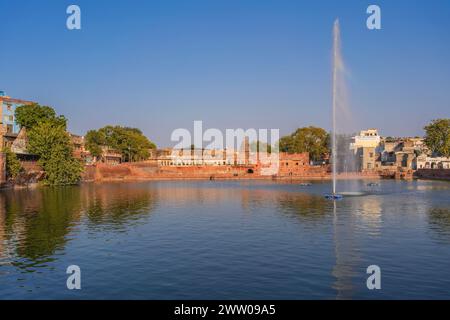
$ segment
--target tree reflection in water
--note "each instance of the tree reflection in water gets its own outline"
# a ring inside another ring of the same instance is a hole
[[[48,187],[31,190],[8,190],[0,194],[0,263],[9,264],[28,271],[33,271],[35,267],[41,266],[54,260],[59,250],[63,250],[69,240],[71,232],[76,232],[74,227],[79,224],[82,219],[86,219],[89,227],[117,230],[123,230],[130,226],[129,222],[148,215],[151,211],[155,202],[152,193],[152,189],[141,187],[135,184],[92,185],[64,187]]]

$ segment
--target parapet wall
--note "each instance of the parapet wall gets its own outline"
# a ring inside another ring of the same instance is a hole
[[[117,165],[112,165],[100,163],[93,166],[87,166],[83,176],[83,180],[88,181],[111,181],[134,180],[185,179],[280,179],[284,180],[289,179],[329,179],[331,176],[327,166],[320,166],[298,165],[301,169],[295,164],[296,170],[291,171],[280,169],[277,175],[264,176],[260,174],[260,167],[256,165],[218,166],[157,166],[151,162],[138,162],[134,163],[124,163]],[[363,178],[369,175],[356,173],[358,174],[348,175],[341,178]]]
[[[244,178],[257,177],[255,168],[247,166],[192,166],[180,167],[170,166],[156,167],[153,163],[145,162],[138,162],[134,163],[125,163],[118,165],[114,165],[98,164],[94,166],[86,167],[88,172],[85,175],[84,180],[106,181],[117,180],[139,180],[162,179],[202,179],[225,178]]]

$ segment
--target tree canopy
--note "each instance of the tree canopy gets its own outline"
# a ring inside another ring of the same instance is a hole
[[[16,122],[20,127],[24,127],[30,129],[37,125],[39,123],[44,121],[48,121],[63,127],[66,128],[67,120],[63,115],[57,116],[55,110],[48,106],[42,106],[36,103],[29,105],[23,105],[16,108],[15,113],[15,118]]]
[[[445,119],[438,119],[434,120],[428,125],[424,127],[426,134],[425,139],[425,143],[432,152],[441,156],[450,157],[450,118]]]
[[[249,147],[251,152],[267,152],[269,155],[272,151],[272,147],[270,144],[258,140],[256,141],[251,142]]]
[[[280,138],[279,148],[281,152],[298,153],[309,152],[310,158],[314,160],[318,160],[322,158],[329,150],[328,146],[329,142],[329,135],[324,129],[312,126],[297,129],[295,132],[290,135]]]
[[[153,149],[157,146],[147,138],[139,129],[119,126],[106,126],[97,130],[92,130],[88,131],[85,137],[86,148],[90,151],[93,156],[98,157],[102,155],[102,147],[108,147],[123,154],[124,161],[137,161],[149,158],[149,149]]]
[[[51,185],[59,185],[74,184],[79,182],[83,168],[81,162],[73,157],[73,147],[70,136],[66,130],[67,121],[64,116],[57,116],[53,108],[36,104],[19,106],[16,110],[15,113],[17,123],[23,128],[27,128],[28,144],[27,148],[29,152],[38,156],[39,158],[38,162],[42,167],[45,172],[45,183]]]

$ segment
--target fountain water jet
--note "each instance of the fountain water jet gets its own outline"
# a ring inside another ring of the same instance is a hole
[[[336,193],[337,164],[337,154],[336,131],[336,111],[338,99],[338,73],[343,69],[343,65],[340,50],[340,30],[339,21],[337,18],[334,23],[333,30],[333,73],[332,88],[333,86],[332,95],[332,193],[325,195],[325,198],[335,200],[342,199],[342,195]]]
[[[340,118],[341,130],[345,129],[348,130],[351,122],[351,113],[348,105],[346,85],[344,76],[346,71],[341,52],[341,44],[339,20],[336,18],[333,28],[333,67],[332,100],[332,193],[324,195],[326,198],[332,200],[339,200],[346,196],[363,196],[368,194],[366,192],[356,191],[341,192],[337,193],[336,183],[337,179],[337,174],[339,170],[338,161],[342,161],[344,165],[347,160],[355,160],[354,155],[349,155],[349,146],[341,145],[341,149],[340,160],[338,156],[338,148],[339,142],[337,138],[338,126],[337,116]],[[341,131],[340,138],[344,137]],[[354,169],[356,167],[352,166],[350,167]]]

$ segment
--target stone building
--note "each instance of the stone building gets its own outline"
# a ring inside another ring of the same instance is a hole
[[[279,158],[279,170],[278,175],[283,176],[304,176],[308,170],[309,166],[309,153],[297,153],[296,154],[280,153]]]
[[[416,163],[417,169],[450,169],[450,157],[432,157],[425,154],[422,154],[416,158]]]
[[[350,145],[350,149],[353,153],[355,157],[356,163],[356,168],[360,171],[370,171],[375,170],[376,166],[377,155],[379,152],[381,138],[378,133],[377,129],[369,129],[361,131],[359,135],[353,137],[353,141]]]
[[[159,166],[173,166],[177,167],[194,166],[232,166],[257,164],[257,152],[250,152],[250,146],[248,139],[244,139],[243,150],[217,149],[191,148],[181,149],[168,148],[159,150],[149,150],[150,154],[149,161],[154,162]]]
[[[425,145],[423,138],[413,138],[407,137],[405,138],[383,138],[381,142],[381,151],[379,159],[378,167],[395,167],[413,170],[418,170],[416,159],[418,155],[428,153],[428,150]]]

